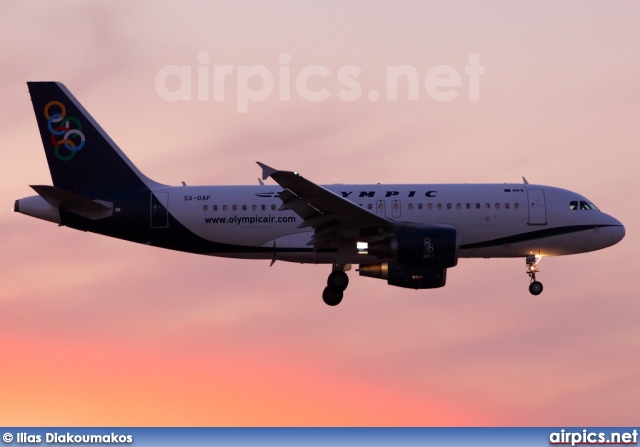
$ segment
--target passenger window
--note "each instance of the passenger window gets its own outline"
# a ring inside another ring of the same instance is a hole
[[[227,205],[223,205],[223,211],[227,211],[228,207]]]
[[[519,203],[515,203],[514,206],[515,209],[519,209]]]
[[[461,204],[459,203],[457,203],[456,206],[457,209],[461,209]]]
[[[235,212],[237,209],[237,205],[234,204],[232,207],[232,208]]]
[[[413,209],[413,205],[411,202],[408,206],[409,210],[412,210]]]
[[[452,208],[452,204],[450,203],[447,204],[447,209],[451,209]]]
[[[476,209],[480,209],[481,207],[480,203],[476,203]]]
[[[208,211],[208,205],[204,205],[203,207],[203,211]]]
[[[423,209],[423,204],[421,203],[418,204],[418,209]]]
[[[367,204],[367,209],[370,210],[372,210],[372,204],[370,203]]]
[[[578,210],[578,201],[571,201],[570,204],[570,210]]]
[[[271,205],[271,210],[276,210],[276,205],[274,204]]]
[[[394,210],[398,210],[399,209],[399,205],[398,202],[394,202],[393,206]]]
[[[256,211],[257,207],[254,203],[252,206],[252,210],[255,211]]]
[[[505,209],[509,209],[509,205],[510,207],[509,203],[505,203],[505,206],[504,204]]]
[[[262,203],[261,208],[263,211],[266,210],[266,206],[267,205],[263,204]]]
[[[500,204],[499,203],[495,203],[495,208],[498,209],[500,208]]]
[[[427,206],[427,207],[430,211],[433,207],[432,203],[429,203]]]
[[[247,205],[242,205],[242,210],[247,210]]]
[[[440,203],[438,203],[437,206],[438,209],[442,209],[442,204]]]
[[[213,205],[213,211],[218,211],[218,205]]]
[[[485,203],[485,207],[486,209],[490,209],[490,204],[489,203]]]
[[[466,206],[467,209],[471,209],[471,204],[469,203],[467,203]]]

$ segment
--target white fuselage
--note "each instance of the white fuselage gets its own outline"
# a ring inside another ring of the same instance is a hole
[[[531,255],[553,256],[593,251],[613,245],[624,237],[624,227],[614,218],[598,210],[584,197],[570,191],[553,187],[525,184],[469,184],[377,185],[330,185],[324,187],[360,206],[398,222],[418,224],[433,224],[456,227],[461,235],[459,257],[517,257]],[[297,228],[303,220],[290,210],[278,211],[282,202],[277,197],[282,187],[266,186],[186,186],[154,189],[153,193],[173,217],[192,232],[206,240],[240,246],[278,248],[272,252],[247,252],[211,253],[220,256],[245,258],[276,259],[295,262],[328,263],[335,262],[335,254],[311,250],[307,244],[313,235],[312,228]],[[352,263],[377,262],[373,257],[353,252],[346,261]],[[282,253],[282,248],[291,249]]]

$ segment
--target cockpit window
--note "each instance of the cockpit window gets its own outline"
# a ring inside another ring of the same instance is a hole
[[[584,201],[580,201],[580,209],[583,210],[589,210],[596,209],[596,207],[592,204]]]
[[[598,208],[593,204],[589,202],[585,201],[581,201],[573,200],[575,201],[571,201],[569,206],[571,210],[597,210]]]

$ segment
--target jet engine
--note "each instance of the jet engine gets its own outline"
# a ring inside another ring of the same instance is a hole
[[[380,264],[368,264],[359,266],[359,275],[369,277],[381,279],[386,279],[389,285],[406,288],[421,289],[437,288],[445,286],[446,280],[446,268],[428,267],[399,265],[395,264],[382,263]]]
[[[395,261],[398,265],[407,266],[439,268],[448,268],[457,265],[457,250],[460,238],[459,231],[454,228],[433,226],[433,227],[400,231],[392,236],[380,241],[376,241],[368,243],[368,254],[377,257]]]

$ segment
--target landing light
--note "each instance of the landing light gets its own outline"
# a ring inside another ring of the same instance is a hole
[[[356,246],[359,254],[368,254],[368,243],[366,242],[357,242]]]

